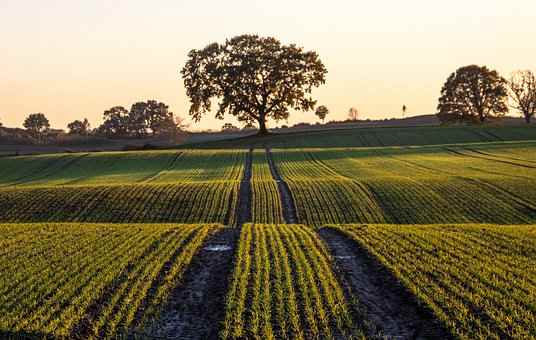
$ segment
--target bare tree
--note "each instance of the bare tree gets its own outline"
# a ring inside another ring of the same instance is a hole
[[[348,112],[348,116],[350,120],[358,121],[359,112],[356,107],[351,107]]]
[[[510,99],[513,103],[512,107],[515,109],[520,111],[523,115],[527,124],[531,123],[531,118],[536,114],[536,76],[529,70],[524,71],[518,71],[513,73],[508,83]]]

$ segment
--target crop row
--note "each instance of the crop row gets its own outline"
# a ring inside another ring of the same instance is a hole
[[[462,339],[475,339],[536,338],[536,266],[536,228],[532,226],[415,226],[368,226],[350,225],[330,227],[342,232],[365,248],[393,273],[415,296],[431,309],[451,333]]]
[[[135,329],[143,329],[143,325],[157,317],[171,289],[177,285],[185,268],[208,236],[218,230],[218,226],[128,225],[90,225],[41,224],[37,225],[0,225],[0,242],[2,246],[0,274],[0,329],[8,330],[14,334],[33,334],[39,337],[86,338],[115,338],[121,334],[128,334]]]
[[[7,187],[15,185],[29,187],[72,186],[94,186],[145,183],[167,184],[174,183],[212,181],[240,180],[243,169],[244,152],[236,150],[226,151],[192,151],[156,151],[100,153],[66,154],[35,156],[6,157],[0,159],[0,187]]]
[[[297,225],[263,225],[255,224],[243,226],[237,252],[234,272],[227,295],[225,320],[221,336],[225,339],[236,339],[241,338],[290,339],[349,337],[355,335],[358,331],[352,318],[350,307],[346,302],[343,290],[333,272],[332,263],[324,246],[312,229]]]
[[[533,223],[536,219],[536,179],[536,168],[527,167],[528,163],[519,161],[524,166],[454,154],[437,147],[414,150],[397,149],[333,150],[294,150],[274,152],[282,177],[290,186],[296,205],[299,221],[306,224],[317,225],[329,223],[476,223],[480,222],[506,224],[519,223]]]
[[[252,176],[251,180],[252,200],[252,218],[254,222],[259,223],[276,224],[284,222],[280,196],[277,184],[273,178],[267,160],[265,150],[253,152],[252,161]]]
[[[282,176],[291,189],[296,206],[299,222],[311,225],[321,225],[327,223],[344,223],[350,221],[358,221],[364,223],[380,223],[385,222],[382,210],[369,190],[360,183],[338,175],[334,170],[329,168],[309,157],[308,153],[291,153],[275,152],[274,157],[277,161]]]
[[[0,190],[0,220],[4,222],[66,222],[70,221],[81,222],[162,222],[201,223],[206,222],[233,223],[239,183],[235,181],[221,182],[188,183],[163,185],[151,185],[147,184],[118,186],[47,187],[43,188],[13,188]]]

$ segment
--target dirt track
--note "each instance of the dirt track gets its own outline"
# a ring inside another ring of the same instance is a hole
[[[283,212],[283,216],[286,224],[294,224],[298,223],[298,219],[294,202],[291,192],[287,184],[281,177],[273,159],[271,151],[268,147],[266,153],[271,173],[273,178],[277,183],[280,196],[280,200],[282,205]]]
[[[351,293],[356,297],[359,304],[358,308],[363,311],[370,324],[367,336],[371,338],[392,339],[446,339],[450,338],[431,314],[418,305],[415,297],[405,289],[387,269],[380,264],[356,243],[338,232],[324,227],[319,233],[335,258],[339,275],[348,285]]]
[[[251,205],[251,200],[252,196],[251,191],[251,186],[252,162],[252,157],[253,149],[250,149],[246,157],[244,173],[240,185],[238,202],[236,216],[237,216],[236,223],[237,226],[242,226],[243,224],[252,220]]]
[[[200,252],[196,254],[184,274],[182,282],[170,296],[168,305],[162,314],[158,324],[149,331],[142,335],[151,338],[178,339],[217,339],[221,321],[223,320],[225,311],[225,298],[228,282],[228,278],[232,270],[233,255],[239,233],[238,229],[229,227],[219,232],[208,240]]]

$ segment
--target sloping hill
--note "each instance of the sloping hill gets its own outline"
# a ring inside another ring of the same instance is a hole
[[[532,126],[479,126],[475,127],[459,126],[448,127],[432,126],[421,127],[395,127],[349,128],[299,131],[300,132],[274,133],[261,137],[254,135],[230,139],[180,145],[181,148],[247,148],[253,147],[292,148],[310,147],[315,148],[348,147],[408,146],[486,142],[536,140],[536,128]]]

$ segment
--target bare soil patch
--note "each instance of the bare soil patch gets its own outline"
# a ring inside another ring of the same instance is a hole
[[[382,339],[447,339],[452,338],[444,329],[439,322],[425,307],[420,306],[415,296],[408,291],[391,273],[364,249],[355,242],[336,231],[327,228],[319,229],[319,234],[326,243],[336,262],[336,270],[353,296],[357,298],[358,308],[367,318],[367,337]]]
[[[185,272],[181,284],[172,292],[167,305],[158,322],[152,329],[147,331],[142,335],[151,338],[176,339],[217,339],[225,313],[225,297],[228,286],[229,277],[232,271],[234,251],[240,230],[233,228],[226,228],[209,238],[199,253],[195,255]]]
[[[245,222],[250,222],[252,218],[251,205],[251,200],[252,196],[251,187],[252,161],[252,157],[253,149],[250,149],[246,157],[244,173],[240,185],[236,216],[237,216],[236,223],[238,226],[242,226]]]

